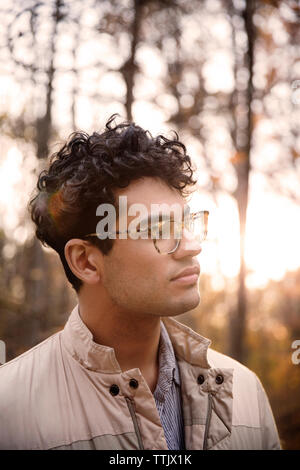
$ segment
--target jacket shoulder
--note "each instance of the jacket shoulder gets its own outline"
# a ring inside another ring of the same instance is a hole
[[[0,415],[6,407],[10,408],[10,405],[12,400],[15,404],[18,397],[23,403],[26,396],[26,391],[32,389],[33,385],[38,383],[38,379],[45,375],[47,376],[49,363],[53,360],[53,353],[56,347],[60,332],[59,332],[52,335],[40,343],[13,359],[0,366]]]
[[[52,374],[58,359],[57,355],[59,338],[60,331],[12,360],[4,364],[0,368],[0,449],[26,449],[29,441],[29,448],[39,448],[40,444],[38,438],[31,436],[40,435],[35,431],[40,416],[47,413],[45,402],[49,396],[49,386],[50,388],[49,378]]]
[[[230,357],[211,348],[208,348],[207,355],[209,364],[214,368],[228,368],[233,369],[234,373],[242,376],[246,379],[252,380],[256,380],[257,378],[256,374],[249,368],[238,361]]]

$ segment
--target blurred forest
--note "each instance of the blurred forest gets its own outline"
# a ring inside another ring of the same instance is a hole
[[[288,272],[279,280],[270,280],[262,287],[248,288],[247,277],[251,272],[245,261],[245,246],[247,210],[256,178],[263,178],[266,189],[300,207],[300,27],[300,4],[293,0],[189,0],[50,0],[8,0],[0,9],[2,27],[0,37],[0,337],[6,344],[6,361],[10,360],[62,328],[76,301],[75,293],[67,283],[57,255],[36,240],[26,206],[40,172],[59,143],[75,130],[98,130],[110,115],[117,112],[124,118],[132,119],[155,133],[161,132],[159,125],[175,130],[196,155],[199,193],[208,194],[218,207],[220,195],[229,197],[236,205],[240,232],[239,273],[230,279],[220,272],[200,274],[201,304],[194,310],[177,318],[212,340],[212,347],[241,361],[258,374],[270,399],[284,449],[300,449],[300,366],[292,362],[292,342],[300,338],[300,268]]]

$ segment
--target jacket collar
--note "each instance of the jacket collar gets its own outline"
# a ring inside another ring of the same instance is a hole
[[[174,348],[175,355],[191,364],[204,368],[210,368],[211,366],[208,360],[207,355],[208,349],[211,343],[211,340],[195,332],[195,331],[171,317],[164,317],[162,320],[165,325]]]
[[[78,305],[76,305],[69,317],[61,333],[63,344],[71,355],[87,369],[107,373],[121,373],[122,371],[118,362],[113,348],[99,344],[93,341],[93,336],[91,332],[84,323],[79,314]],[[192,364],[206,368],[210,368],[207,357],[207,351],[211,341],[206,338],[201,336],[188,327],[180,323],[173,318],[169,317],[164,317],[162,319],[173,345],[174,351],[176,356]]]

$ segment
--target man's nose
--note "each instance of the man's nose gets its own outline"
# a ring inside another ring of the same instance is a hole
[[[174,258],[177,259],[188,256],[196,256],[201,253],[202,249],[201,243],[196,239],[193,233],[184,228],[182,233],[182,237],[180,241],[179,245],[177,249],[173,254]]]

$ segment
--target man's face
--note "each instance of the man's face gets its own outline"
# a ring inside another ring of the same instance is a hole
[[[171,254],[159,254],[155,248],[151,238],[135,240],[131,238],[114,240],[112,249],[104,258],[104,262],[102,282],[105,291],[112,304],[119,310],[138,316],[150,315],[161,316],[173,316],[181,314],[196,307],[199,303],[200,299],[198,283],[198,275],[177,279],[173,279],[185,269],[199,267],[196,257],[201,251],[201,246],[185,229],[180,244],[177,250]],[[178,192],[167,186],[162,180],[148,177],[132,182],[126,189],[121,189],[116,192],[117,201],[120,196],[127,196],[127,203],[128,209],[131,204],[142,203],[147,209],[149,216],[151,212],[151,204],[179,204],[183,211],[186,206],[186,201]],[[128,225],[137,216],[127,216]]]

